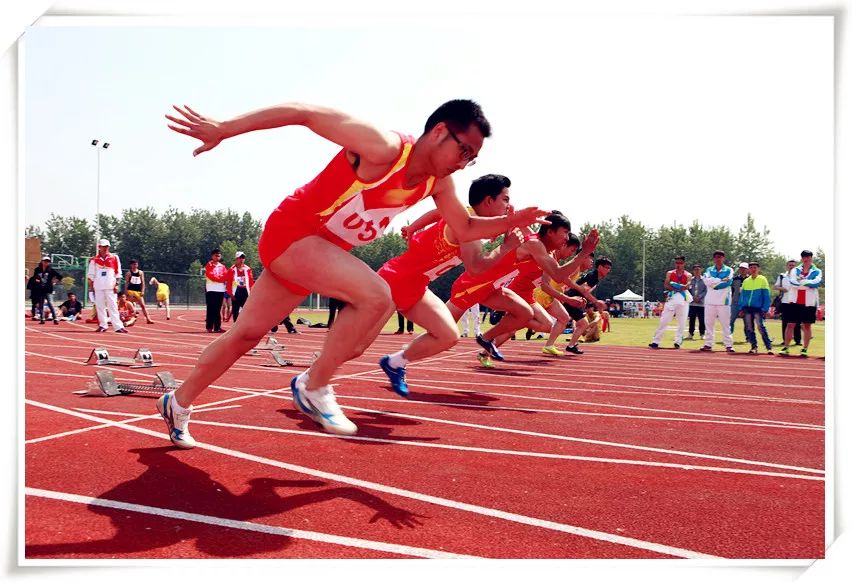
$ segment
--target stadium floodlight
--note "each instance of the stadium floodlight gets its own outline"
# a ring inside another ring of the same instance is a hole
[[[100,226],[99,221],[100,207],[100,156],[101,150],[106,149],[111,145],[107,142],[102,143],[101,147],[97,147],[100,142],[98,139],[93,139],[91,144],[97,151],[97,175],[96,198],[96,206],[95,223],[96,229],[95,238],[96,242],[100,237]]]

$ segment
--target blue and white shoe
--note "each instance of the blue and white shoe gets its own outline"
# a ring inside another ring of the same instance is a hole
[[[192,449],[196,444],[195,439],[191,436],[188,428],[188,424],[191,413],[191,407],[183,414],[176,412],[172,406],[175,400],[173,391],[165,394],[158,399],[156,405],[157,409],[163,418],[169,430],[170,441],[179,448],[184,449]]]
[[[480,335],[476,335],[476,342],[494,359],[498,361],[504,361],[504,357],[501,353],[493,343],[492,341],[486,340]]]
[[[392,389],[395,393],[405,398],[409,398],[409,390],[405,379],[406,371],[404,367],[400,368],[394,368],[389,363],[390,356],[386,355],[380,359],[379,363],[381,368],[386,374],[390,381]]]
[[[329,433],[347,436],[355,434],[358,427],[346,417],[337,403],[332,386],[325,386],[319,389],[311,391],[307,390],[297,382],[299,375],[291,380],[291,390],[295,408],[307,415]]]

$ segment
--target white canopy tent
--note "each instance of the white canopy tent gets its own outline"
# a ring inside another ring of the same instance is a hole
[[[614,300],[623,301],[640,301],[644,298],[628,289],[624,292],[620,294],[613,297]]]

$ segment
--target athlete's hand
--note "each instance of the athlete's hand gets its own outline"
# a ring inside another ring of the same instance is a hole
[[[408,225],[401,227],[400,232],[400,234],[404,240],[408,241],[410,237],[413,233],[410,230]]]
[[[505,233],[503,241],[501,244],[502,249],[507,252],[519,247],[523,243],[524,239],[523,233],[517,228],[514,228],[506,233]]]
[[[550,213],[535,207],[528,207],[508,214],[510,225],[512,227],[524,227],[533,224],[551,224],[544,218]]]
[[[586,302],[584,298],[578,297],[568,297],[568,303],[578,309],[584,309]]]
[[[587,248],[589,253],[593,252],[599,244],[600,238],[598,229],[594,228],[582,239],[582,250],[586,252]]]
[[[226,137],[222,123],[197,113],[184,104],[183,109],[177,106],[172,107],[184,117],[182,118],[169,115],[164,116],[176,125],[169,124],[168,127],[175,131],[202,141],[202,145],[193,151],[193,157],[215,147]]]

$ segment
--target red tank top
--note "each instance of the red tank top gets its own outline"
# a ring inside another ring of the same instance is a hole
[[[274,218],[276,213],[283,213],[290,217],[296,217],[311,229],[348,248],[368,244],[383,234],[393,217],[430,194],[436,182],[436,177],[432,176],[410,188],[404,186],[408,166],[415,141],[413,137],[399,134],[402,142],[399,155],[390,170],[383,176],[371,182],[364,182],[359,178],[346,157],[346,150],[341,150],[312,181],[297,189],[281,203],[270,218]]]
[[[542,278],[543,271],[534,258],[530,257],[517,264],[518,273],[507,287],[520,295],[528,294],[534,291],[536,287],[540,286]]]
[[[453,285],[453,289],[464,289],[472,292],[478,288],[485,286],[491,286],[495,289],[510,281],[520,273],[520,265],[529,259],[517,260],[517,247],[500,259],[493,267],[477,275],[471,275],[467,272],[462,273]],[[523,227],[523,242],[530,240],[538,240],[538,235]]]
[[[669,271],[670,282],[678,283],[682,285],[686,285],[688,272],[684,271],[679,277],[676,270]]]
[[[414,276],[425,275],[431,282],[462,262],[460,256],[460,245],[449,242],[447,235],[448,224],[441,218],[438,222],[416,233],[409,241],[408,250],[403,254],[388,261],[384,266],[392,269],[398,273]]]

